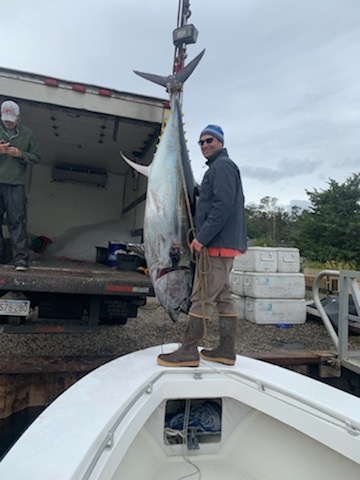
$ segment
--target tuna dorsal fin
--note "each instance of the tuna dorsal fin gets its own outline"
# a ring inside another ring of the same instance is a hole
[[[175,86],[181,90],[182,86],[195,69],[198,64],[205,53],[205,49],[184,67],[181,71],[174,75],[164,76],[142,72],[133,71],[138,75],[152,82],[166,87],[169,91],[173,90]]]
[[[147,166],[139,164],[136,163],[127,158],[121,151],[120,154],[126,163],[128,163],[128,165],[141,174],[147,177],[148,177],[150,168],[152,166]]]

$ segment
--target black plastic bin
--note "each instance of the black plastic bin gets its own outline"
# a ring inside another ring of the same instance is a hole
[[[117,269],[124,271],[135,271],[138,267],[143,266],[147,265],[146,264],[144,259],[135,254],[118,254],[117,257]]]
[[[97,246],[96,249],[96,262],[102,264],[106,265],[108,261],[108,248],[106,247],[101,247]]]

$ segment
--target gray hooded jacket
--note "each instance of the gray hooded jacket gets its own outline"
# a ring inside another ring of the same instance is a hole
[[[247,238],[244,199],[240,172],[237,166],[229,157],[226,148],[222,149],[206,161],[209,167],[205,174],[201,185],[199,197],[197,204],[195,221],[197,230],[197,238],[199,242],[208,247],[228,248],[243,251],[247,250]]]

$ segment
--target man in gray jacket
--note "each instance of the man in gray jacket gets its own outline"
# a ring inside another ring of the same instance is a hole
[[[238,167],[229,157],[224,145],[224,134],[220,126],[209,125],[201,131],[199,143],[203,154],[207,159],[208,170],[204,175],[196,208],[196,221],[197,234],[190,246],[190,250],[197,255],[197,265],[194,282],[191,299],[192,304],[189,311],[189,318],[185,338],[181,347],[173,353],[158,355],[158,361],[160,365],[171,367],[184,366],[199,366],[198,346],[204,334],[204,321],[211,319],[216,304],[219,317],[220,337],[219,345],[213,350],[202,349],[201,354],[202,359],[234,366],[236,356],[235,351],[236,313],[229,283],[229,276],[235,256],[246,252],[247,242],[244,199],[240,173]]]

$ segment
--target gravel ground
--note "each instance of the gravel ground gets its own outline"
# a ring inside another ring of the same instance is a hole
[[[46,356],[60,357],[69,356],[120,356],[136,350],[159,344],[178,342],[182,341],[185,329],[187,317],[182,315],[177,323],[173,323],[156,300],[151,298],[145,307],[139,309],[138,317],[134,319],[129,319],[125,326],[104,326],[99,333],[63,334],[4,334],[4,327],[0,325],[0,357],[23,357]],[[245,320],[238,320],[238,325],[236,339],[236,352],[240,354],[254,352],[279,352],[299,350],[318,351],[334,350],[331,339],[324,326],[320,320],[308,319],[304,325],[293,325],[289,328],[281,328],[275,325],[263,325],[255,324]],[[207,339],[203,340],[202,345],[211,347],[216,345],[218,336],[218,319],[214,317],[209,323]],[[351,348],[360,348],[360,335],[351,335],[350,340]]]

